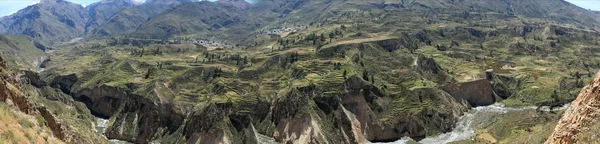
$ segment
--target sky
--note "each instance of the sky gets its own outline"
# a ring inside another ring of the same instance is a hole
[[[15,13],[19,10],[31,5],[35,4],[39,2],[39,0],[0,0],[0,17],[9,15]],[[584,8],[593,10],[600,11],[600,0],[565,0]],[[99,1],[100,0],[67,0],[69,1],[80,4],[84,6],[86,6],[92,3]],[[142,1],[144,0],[139,0]]]

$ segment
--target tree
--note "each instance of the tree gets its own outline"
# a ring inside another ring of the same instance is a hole
[[[343,78],[346,79],[347,75],[347,71],[345,69],[343,72]]]
[[[330,32],[329,35],[330,41],[331,43],[331,40],[335,37],[335,33],[334,32]]]
[[[147,72],[144,78],[145,79],[151,78],[150,77],[150,76],[152,72],[152,68],[148,68]]]

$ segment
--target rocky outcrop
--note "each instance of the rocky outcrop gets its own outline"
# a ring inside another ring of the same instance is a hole
[[[70,94],[73,86],[78,80],[78,78],[76,74],[71,74],[69,75],[64,75],[48,77],[51,80],[45,79],[45,80],[49,82],[51,87],[53,87],[59,89],[63,92],[67,94]]]
[[[44,119],[45,120],[47,125],[51,130],[53,132],[54,136],[62,140],[65,140],[65,135],[63,131],[62,124],[58,122],[56,118],[44,107],[38,107],[37,110]]]
[[[496,100],[493,92],[493,88],[489,80],[478,80],[476,81],[468,82],[460,84],[460,86],[455,84],[449,84],[441,88],[453,96],[456,99],[463,99],[467,101],[473,107],[490,105],[496,102]]]
[[[523,81],[527,79],[527,77],[518,77],[506,75],[492,75],[491,81],[486,79],[473,81],[460,84],[461,85],[452,83],[446,85],[440,88],[442,89],[451,95],[456,99],[459,100],[463,99],[469,102],[470,105],[474,107],[479,106],[483,106],[490,105],[501,99],[495,99],[498,97],[502,99],[506,99],[515,94],[521,88]]]
[[[276,132],[273,134],[274,138],[279,140],[283,143],[319,143],[319,142],[327,144],[328,142],[321,129],[321,126],[315,118],[309,114],[305,114],[297,118],[291,117],[282,119],[278,122],[279,124],[276,129]]]
[[[104,85],[94,88],[86,88],[79,91],[72,97],[76,100],[82,102],[96,115],[100,117],[108,118],[117,112],[121,105],[128,100],[128,96],[125,91],[120,89]]]
[[[427,77],[432,77],[435,81],[439,83],[443,83],[450,80],[451,79],[450,77],[444,70],[433,58],[429,58],[421,54],[419,54],[415,59],[415,65],[421,72],[421,73]]]
[[[47,83],[43,80],[42,80],[38,74],[38,73],[30,71],[21,71],[20,74],[21,81],[25,81],[28,84],[30,84],[38,88],[40,88],[47,85]]]
[[[494,103],[499,100],[496,96],[502,99],[506,99],[513,95],[517,93],[526,77],[518,78],[513,76],[505,75],[492,75],[491,81],[486,79],[473,81],[460,84],[451,83],[441,87],[444,91],[448,93],[458,100],[465,100],[473,107],[490,105]]]
[[[377,41],[374,43],[376,44],[388,51],[391,52],[392,52],[398,49],[405,48],[412,52],[415,50],[417,50],[419,47],[418,42],[421,41],[412,37],[416,37],[407,33],[403,33],[401,37],[396,39],[389,39],[385,40]]]
[[[157,105],[141,98],[139,99],[127,99],[123,100],[121,105],[119,113],[115,113],[111,116],[116,120],[108,128],[106,131],[106,137],[112,139],[117,139],[137,143],[148,143],[152,141],[156,134],[161,134],[174,133],[183,123],[184,117],[181,112],[175,111],[173,105]]]
[[[468,104],[463,100],[457,100],[447,93],[443,91],[435,89],[417,89],[409,93],[412,97],[407,100],[417,104],[422,103],[427,103],[431,102],[446,108],[443,109],[436,109],[441,107],[418,108],[417,112],[413,114],[403,114],[393,118],[394,120],[384,123],[382,123],[376,113],[385,112],[388,106],[377,104],[376,100],[385,97],[378,89],[359,79],[349,78],[346,82],[346,92],[342,98],[340,112],[342,116],[350,117],[342,121],[343,123],[350,124],[352,130],[349,137],[353,135],[364,134],[361,136],[354,136],[352,140],[360,142],[366,137],[366,140],[374,142],[389,142],[394,141],[406,136],[416,139],[424,138],[428,133],[432,133],[428,129],[432,128],[439,129],[443,132],[451,130],[455,121],[467,110]]]
[[[582,132],[587,130],[591,126],[596,123],[598,118],[600,118],[600,113],[597,112],[600,110],[600,75],[597,75],[593,82],[589,85],[583,88],[575,101],[572,102],[570,107],[568,108],[550,136],[545,143],[552,144],[577,143],[578,139],[578,135]]]
[[[522,84],[524,81],[526,77],[520,78],[514,76],[506,75],[502,75],[496,74],[492,76],[492,78],[491,82],[494,94],[499,97],[503,99],[506,99],[517,93],[519,89],[521,89]]]

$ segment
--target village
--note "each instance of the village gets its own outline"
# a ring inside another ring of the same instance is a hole
[[[302,25],[293,27],[288,27],[273,29],[266,31],[261,31],[260,34],[264,35],[275,34],[279,34],[283,33],[288,32],[299,30],[307,29],[308,27],[309,26]]]

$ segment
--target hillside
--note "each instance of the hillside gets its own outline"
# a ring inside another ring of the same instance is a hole
[[[195,34],[204,34],[208,37],[216,37],[212,34],[224,33],[234,35],[243,36],[254,30],[255,24],[248,20],[243,16],[244,12],[242,8],[238,8],[234,5],[227,3],[200,2],[196,3],[189,3],[178,6],[154,17],[140,26],[131,36],[135,37],[153,39],[161,39],[170,38],[175,36]],[[216,36],[218,39],[224,36]]]
[[[123,9],[110,17],[107,22],[101,25],[96,29],[88,33],[92,36],[100,37],[105,36],[116,36],[130,33],[138,28],[142,24],[150,18],[155,16],[163,12],[172,7],[180,4],[184,2],[190,2],[194,0],[147,0],[144,4],[128,8]]]
[[[89,33],[102,24],[104,24],[111,16],[120,11],[123,9],[135,6],[136,4],[134,1],[130,0],[102,0],[102,1],[86,6],[86,11],[87,10],[90,16],[89,20],[86,24],[86,33]]]
[[[14,70],[21,69],[35,71],[49,58],[44,51],[51,48],[29,37],[25,36],[18,36],[0,35],[0,56],[8,63],[10,68]]]
[[[79,102],[76,102],[65,94],[57,93],[58,90],[50,87],[40,80],[38,76],[34,72],[28,71],[19,71],[19,73],[15,73],[7,67],[9,65],[0,57],[0,128],[0,142],[5,143],[45,143],[49,144],[60,143],[108,143],[93,130],[93,126],[88,123],[94,119],[89,111],[84,108]]]
[[[247,10],[239,11],[234,8],[226,8],[227,4],[217,4],[208,2],[182,5],[151,18],[143,24],[130,36],[141,38],[152,38],[157,39],[172,38],[178,36],[190,36],[204,39],[211,38],[211,40],[232,40],[250,36],[253,32],[286,26],[304,25],[321,22],[344,24],[350,24],[364,20],[350,18],[358,11],[370,11],[378,9],[385,10],[415,10],[417,11],[404,12],[410,17],[420,19],[427,15],[440,14],[447,14],[451,16],[465,17],[464,22],[468,17],[490,19],[490,17],[479,17],[478,13],[488,13],[482,15],[500,18],[511,17],[521,19],[523,23],[547,21],[562,24],[569,24],[574,27],[595,29],[599,26],[592,12],[578,7],[566,2],[557,0],[547,1],[486,1],[482,0],[470,1],[458,1],[454,2],[434,0],[416,1],[409,2],[405,1],[342,1],[338,0],[328,1],[259,1]],[[419,21],[425,23],[425,18]],[[529,9],[534,6],[537,9]]]
[[[19,35],[26,35],[50,44],[53,44],[62,41],[66,41],[79,36],[83,34],[85,29],[85,24],[89,16],[86,10],[80,5],[61,0],[46,0],[34,5],[33,5],[21,10],[14,14],[3,18],[0,22],[0,26],[2,26],[0,33],[4,34]]]

